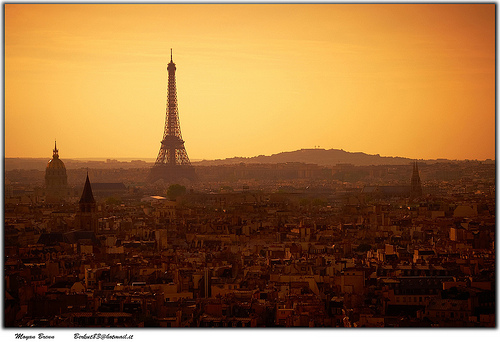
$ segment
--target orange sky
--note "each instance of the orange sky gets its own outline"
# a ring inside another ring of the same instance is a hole
[[[347,151],[414,158],[484,159],[495,158],[495,5],[343,4],[301,5],[297,4],[231,5],[147,5],[5,4],[5,157],[51,157],[55,138],[62,158],[156,158],[159,149],[165,120],[167,75],[166,68],[172,47],[177,70],[176,76],[181,130],[190,159],[210,159],[276,153],[314,147],[343,149]]]

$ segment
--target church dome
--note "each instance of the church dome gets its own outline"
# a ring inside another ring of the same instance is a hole
[[[53,151],[53,157],[48,163],[46,169],[46,174],[59,175],[66,174],[66,169],[64,163],[59,158],[58,151],[56,143],[55,142],[55,147]]]
[[[46,168],[48,169],[46,170],[59,170],[66,169],[64,164],[61,159],[59,159],[58,155],[54,155],[53,158],[54,159],[49,160],[49,161]]]
[[[68,185],[67,182],[67,175],[65,166],[63,162],[59,158],[57,146],[55,145],[53,152],[53,157],[48,163],[46,169],[45,175],[46,197],[46,201],[49,202],[59,201],[67,196]]]

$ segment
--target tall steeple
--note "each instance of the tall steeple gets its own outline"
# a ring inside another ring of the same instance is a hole
[[[413,171],[411,179],[411,183],[410,196],[412,198],[420,197],[422,194],[422,189],[421,182],[419,174],[418,165],[416,161],[415,161],[413,165]]]
[[[98,222],[96,206],[96,202],[93,195],[89,179],[88,172],[87,173],[86,179],[82,195],[79,202],[79,210],[76,215],[76,228],[80,230],[87,231],[92,231],[97,234],[98,230]]]
[[[86,180],[81,198],[79,202],[81,204],[95,204],[96,202],[93,196],[93,195],[90,182],[89,180],[88,171],[87,174]]]

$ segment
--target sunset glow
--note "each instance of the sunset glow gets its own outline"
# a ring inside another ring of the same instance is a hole
[[[177,68],[176,76],[180,124],[190,160],[256,156],[316,147],[412,158],[495,159],[495,4],[388,4],[382,5],[360,4],[192,5],[5,4],[5,157],[51,157],[55,138],[62,158],[156,158],[165,123],[167,71],[171,47]]]

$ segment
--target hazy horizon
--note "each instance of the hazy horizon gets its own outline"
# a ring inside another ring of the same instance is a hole
[[[200,159],[190,158],[191,162],[212,161],[239,158],[249,159],[263,156],[268,157],[273,155],[277,155],[281,153],[289,153],[304,150],[321,150],[325,151],[332,150],[338,150],[353,154],[358,153],[364,153],[373,156],[377,156],[384,158],[402,158],[414,160],[458,160],[456,161],[475,160],[481,161],[490,160],[495,160],[495,158],[487,158],[483,159],[473,158],[458,159],[442,158],[411,158],[403,156],[386,156],[378,154],[369,154],[362,151],[348,151],[341,149],[308,148],[298,149],[300,150],[288,151],[284,151],[267,155],[263,155],[261,154],[248,157],[242,156],[236,156],[219,158],[209,159]],[[89,161],[100,161],[115,160],[119,162],[130,162],[136,160],[144,161],[148,163],[154,163],[157,158],[135,157],[67,157],[60,155],[61,160],[68,159],[66,160]],[[5,156],[4,159],[51,159],[51,156],[33,157],[9,157]]]
[[[315,146],[327,149],[342,146],[343,150],[416,159],[484,160],[495,159],[495,4],[20,4],[5,4],[5,157],[51,157],[55,139],[62,158],[128,159],[133,154],[156,160],[165,124],[167,70],[171,47],[176,68],[177,94],[181,131],[190,160],[210,160],[273,154]]]

